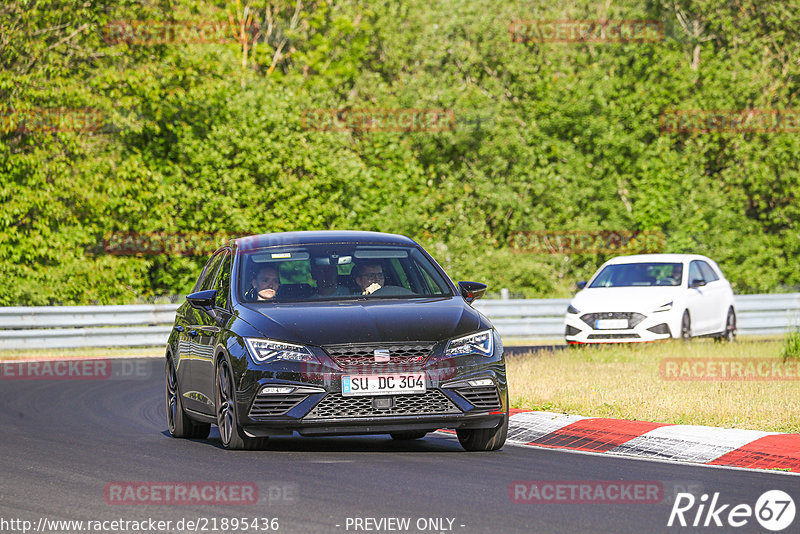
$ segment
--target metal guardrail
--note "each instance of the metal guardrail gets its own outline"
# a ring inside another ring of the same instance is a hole
[[[49,307],[0,307],[0,350],[72,348],[77,347],[113,347],[162,346],[166,343],[178,305],[171,304],[153,305],[79,306]],[[516,300],[480,300],[474,306],[490,318],[502,336],[529,339],[561,339],[564,332],[564,315],[570,299],[520,299]],[[781,334],[793,327],[800,326],[800,292],[791,294],[743,295],[735,297],[739,336]]]
[[[0,350],[19,349],[36,349],[86,347],[113,347],[164,346],[168,337],[178,304],[156,305],[69,306],[57,307],[0,307]]]
[[[571,299],[519,299],[517,300],[490,300],[476,301],[474,306],[490,318],[500,334],[504,337],[539,339],[544,338],[562,338],[564,334],[564,314]],[[791,328],[800,326],[800,293],[785,294],[739,295],[734,296],[734,304],[737,315],[737,334],[741,336],[782,334]]]

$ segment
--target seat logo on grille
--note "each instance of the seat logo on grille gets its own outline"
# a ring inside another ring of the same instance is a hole
[[[390,360],[390,353],[388,349],[375,349],[373,355],[374,353],[374,359],[375,363],[388,363]]]

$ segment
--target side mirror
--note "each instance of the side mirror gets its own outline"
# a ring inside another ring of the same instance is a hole
[[[458,284],[462,296],[469,305],[475,300],[483,297],[487,289],[487,285],[479,282],[461,281]]]
[[[700,287],[706,285],[705,281],[701,279],[695,279],[691,281],[690,288],[695,288]]]
[[[187,295],[186,299],[192,307],[208,311],[213,309],[216,297],[216,290],[211,289],[197,292]]]
[[[580,290],[581,290],[585,288],[587,284],[587,281],[578,281],[576,284],[577,288]]]

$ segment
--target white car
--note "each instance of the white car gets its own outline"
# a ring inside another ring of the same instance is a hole
[[[615,257],[601,266],[588,282],[578,282],[579,291],[569,304],[565,319],[565,338],[569,344],[582,343],[644,342],[673,338],[708,336],[733,341],[736,331],[736,316],[732,289],[716,262],[704,256],[691,254],[649,254]]]

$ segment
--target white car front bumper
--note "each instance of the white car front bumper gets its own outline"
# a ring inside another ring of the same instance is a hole
[[[668,339],[672,337],[680,337],[679,320],[676,321],[672,312],[657,312],[646,314],[639,312],[613,312],[597,311],[595,312],[581,312],[577,314],[567,313],[565,317],[565,338],[568,343],[599,343],[644,342]],[[609,328],[609,320],[628,324],[613,325]]]

